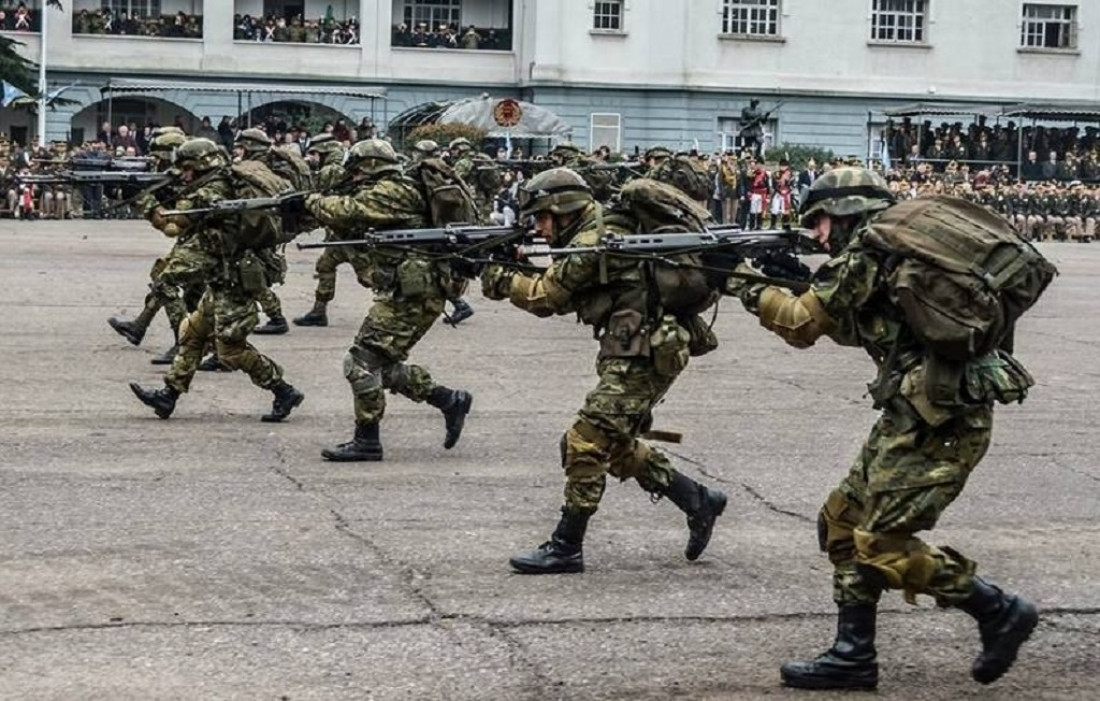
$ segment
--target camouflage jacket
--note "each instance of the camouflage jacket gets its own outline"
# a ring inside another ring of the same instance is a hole
[[[512,281],[510,297],[513,304],[538,316],[575,313],[582,322],[593,327],[597,335],[606,328],[612,313],[629,308],[646,315],[646,278],[642,263],[635,259],[610,256],[597,252],[557,256],[546,270],[538,275],[517,274]],[[630,223],[613,215],[604,216],[601,222],[597,216],[597,205],[592,205],[570,231],[564,232],[562,238],[568,241],[566,248],[597,246],[605,235],[634,233]]]

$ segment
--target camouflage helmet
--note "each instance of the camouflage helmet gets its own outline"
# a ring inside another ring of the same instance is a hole
[[[324,155],[335,152],[342,152],[344,149],[343,145],[330,133],[320,133],[310,138],[309,145],[306,152],[315,152]]]
[[[643,159],[648,160],[652,158],[659,159],[664,159],[671,158],[673,154],[671,150],[667,147],[658,145],[651,147],[644,152]]]
[[[271,149],[273,143],[271,139],[264,130],[257,128],[250,128],[242,131],[236,138],[234,142],[235,145],[244,149],[246,153],[261,153],[266,152]]]
[[[467,152],[474,149],[471,143],[466,137],[458,137],[449,142],[448,149],[450,152],[459,154]]]
[[[582,149],[575,144],[570,142],[564,142],[558,144],[549,152],[551,156],[560,156],[566,159],[577,157],[582,155]]]
[[[369,174],[400,170],[398,157],[392,146],[386,141],[379,139],[365,139],[356,143],[348,150],[347,159],[345,165],[347,169]]]
[[[188,140],[181,130],[175,130],[153,135],[149,142],[148,150],[149,154],[156,158],[170,161],[175,150],[181,146]]]
[[[176,126],[162,126],[154,128],[151,132],[150,138],[154,139],[160,136],[171,134],[186,136],[184,130]]]
[[[411,154],[414,158],[430,158],[437,155],[440,149],[439,145],[436,141],[427,139],[417,141],[412,147]]]
[[[567,168],[554,168],[540,172],[525,182],[519,189],[518,196],[522,217],[548,212],[554,215],[569,213],[581,210],[595,201],[591,190],[583,178],[574,171]]]
[[[181,169],[192,169],[197,172],[203,172],[226,166],[230,163],[228,157],[223,148],[208,139],[202,138],[194,138],[187,141],[177,149],[175,159],[177,167]]]
[[[824,212],[834,216],[851,216],[885,209],[895,202],[895,198],[882,176],[864,168],[858,167],[839,167],[831,170],[817,178],[811,186],[799,212],[801,226],[809,228],[813,225],[816,215]]]

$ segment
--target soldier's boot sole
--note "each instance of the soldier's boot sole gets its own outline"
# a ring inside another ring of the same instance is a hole
[[[176,399],[163,394],[163,390],[159,392],[146,390],[135,382],[129,384],[130,388],[137,398],[144,404],[154,409],[155,414],[161,419],[168,419],[173,412],[176,404]]]
[[[451,408],[444,410],[446,432],[444,444],[444,449],[452,449],[460,439],[464,426],[465,419],[472,407],[473,396],[464,390],[456,390],[454,404]]]
[[[781,680],[783,685],[794,688],[817,690],[859,690],[869,691],[877,689],[878,677],[878,663],[854,663],[833,658],[828,654],[813,661],[807,662],[789,662],[781,667]]]
[[[568,574],[584,572],[583,553],[579,551],[573,554],[566,554],[553,551],[547,543],[537,549],[514,556],[509,559],[509,564],[517,573],[533,575],[544,574]]]
[[[686,560],[695,561],[701,556],[709,544],[717,518],[723,514],[728,502],[728,496],[723,492],[704,487],[705,491],[704,502],[705,506],[702,514],[689,520],[690,537],[685,553]]]
[[[335,462],[370,462],[383,460],[383,448],[379,445],[367,445],[352,441],[337,446],[331,449],[323,449],[321,453],[324,459]]]
[[[108,323],[117,333],[125,338],[130,343],[136,346],[141,344],[145,334],[145,329],[140,328],[135,322],[120,319],[116,317],[109,317]]]
[[[294,325],[307,327],[311,326],[318,327],[327,327],[328,325],[327,314],[315,314],[311,312],[303,316],[293,319],[292,322]]]

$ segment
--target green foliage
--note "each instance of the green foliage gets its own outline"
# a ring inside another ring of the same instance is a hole
[[[406,135],[403,144],[396,145],[402,150],[406,150],[413,144],[420,140],[434,140],[444,148],[455,138],[464,137],[468,139],[475,150],[480,150],[482,143],[486,136],[486,131],[479,128],[464,124],[425,124],[414,129]]]
[[[17,50],[18,45],[23,47],[23,43],[5,36],[0,36],[0,79],[9,83],[29,94],[37,94],[37,77],[33,74],[37,67],[36,64],[20,55]]]
[[[831,150],[820,147],[797,144],[782,144],[767,148],[767,161],[776,161],[787,158],[793,170],[800,170],[805,168],[808,161],[812,158],[817,162],[818,167],[836,158],[835,154]]]

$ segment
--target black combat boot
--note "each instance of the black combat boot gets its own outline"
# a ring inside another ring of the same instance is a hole
[[[781,676],[783,684],[790,687],[809,689],[838,689],[871,690],[877,688],[878,668],[874,644],[877,607],[872,604],[847,604],[839,606],[837,633],[833,646],[814,660],[806,662],[788,662],[781,667]]]
[[[107,324],[134,346],[140,345],[157,310],[145,307],[133,321],[124,320],[117,317],[110,317]]]
[[[472,407],[472,394],[462,390],[452,390],[442,386],[437,386],[432,390],[427,399],[428,404],[441,410],[445,417],[446,434],[444,445],[445,449],[449,449],[456,445],[461,435],[466,417]]]
[[[672,480],[664,494],[682,511],[686,514],[689,531],[689,538],[685,551],[685,557],[690,561],[696,560],[706,548],[710,540],[716,519],[723,513],[727,503],[727,497],[723,492],[706,487],[678,472],[674,472]]]
[[[590,514],[569,510],[563,506],[562,516],[550,540],[544,543],[534,550],[518,554],[510,558],[510,565],[519,573],[530,574],[580,573],[584,571],[583,554],[583,542]]]
[[[326,459],[332,461],[381,461],[383,457],[383,449],[379,437],[379,426],[376,422],[372,424],[356,424],[354,437],[352,441],[340,444],[334,448],[322,450],[322,456]]]
[[[300,326],[311,326],[326,327],[328,324],[326,308],[328,303],[319,300],[315,302],[311,311],[300,317],[293,319],[294,324]]]
[[[264,335],[278,335],[285,334],[289,331],[289,327],[285,318],[282,314],[275,314],[270,316],[267,323],[263,326],[258,327],[253,330],[253,333]]]
[[[153,409],[159,418],[166,419],[170,417],[173,412],[180,393],[174,388],[169,386],[156,390],[147,390],[141,387],[136,383],[130,383],[130,388],[140,401]]]
[[[956,606],[977,621],[983,650],[973,663],[971,673],[973,678],[981,684],[991,684],[1007,672],[1016,659],[1019,648],[1030,636],[1038,622],[1039,616],[1034,604],[1018,596],[1007,596],[997,587],[985,581],[979,577],[974,577],[974,590],[969,598]]]
[[[228,372],[231,370],[221,363],[216,353],[211,353],[198,364],[197,368],[199,371],[210,372]]]
[[[453,327],[474,315],[474,311],[467,301],[461,298],[452,301],[453,311],[449,317],[449,322]]]
[[[304,402],[304,394],[291,385],[280,379],[270,388],[274,395],[272,412],[261,417],[262,422],[280,422],[289,416],[292,410]]]
[[[150,363],[154,365],[171,365],[178,354],[179,350],[179,344],[175,344],[163,353],[151,359]]]

